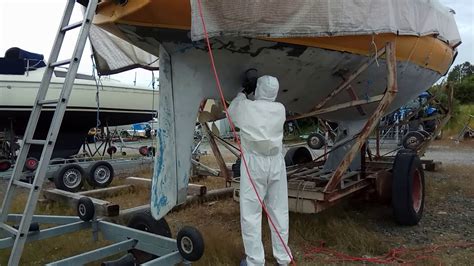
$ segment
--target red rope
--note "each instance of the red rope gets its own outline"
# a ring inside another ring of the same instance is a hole
[[[197,0],[198,4],[199,12],[201,19],[206,42],[212,68],[218,91],[219,91],[220,99],[222,103],[234,137],[237,141],[238,147],[240,151],[243,164],[253,189],[262,208],[267,217],[269,222],[276,233],[280,241],[284,247],[286,252],[290,259],[292,264],[296,265],[294,260],[288,247],[274,223],[267,209],[256,188],[255,182],[251,176],[245,157],[243,151],[240,140],[238,137],[232,118],[230,117],[220,81],[215,64],[214,57],[210,43],[209,37],[206,26],[202,10],[201,0]]]
[[[315,255],[320,254],[328,256],[332,258],[322,261],[327,263],[346,262],[362,262],[378,264],[406,264],[413,265],[420,261],[427,260],[434,262],[438,265],[442,265],[442,261],[437,257],[427,255],[438,252],[443,249],[456,248],[470,248],[474,247],[474,243],[468,243],[464,242],[441,245],[432,245],[427,247],[417,248],[405,248],[403,247],[391,249],[385,256],[375,257],[357,257],[346,254],[324,247],[324,242],[322,242],[321,246],[308,248],[305,252],[304,257],[307,259],[311,259]]]

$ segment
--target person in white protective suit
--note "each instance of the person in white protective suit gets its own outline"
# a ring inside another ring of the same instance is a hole
[[[257,79],[255,93],[255,100],[249,100],[243,92],[239,93],[229,106],[229,113],[235,125],[240,128],[240,134],[243,152],[246,160],[249,172],[255,183],[255,187],[265,204],[269,214],[286,245],[288,241],[289,231],[289,222],[287,180],[285,162],[282,153],[283,127],[286,119],[285,108],[281,103],[275,102],[279,88],[279,81],[273,76],[263,76]],[[250,181],[248,174],[242,159],[241,163],[240,198],[241,228],[246,258],[240,265],[265,265],[265,260],[264,250],[261,238],[261,228],[262,208]],[[290,264],[290,258],[278,235],[270,225],[273,254],[279,265],[286,265]],[[253,92],[245,89],[246,93]]]

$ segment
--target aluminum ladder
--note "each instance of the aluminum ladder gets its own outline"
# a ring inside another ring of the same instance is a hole
[[[98,4],[98,0],[78,1],[86,7],[83,20],[69,25],[76,0],[68,0],[51,52],[48,62],[47,68],[44,73],[32,110],[24,136],[20,153],[14,167],[13,173],[6,191],[0,211],[0,228],[14,238],[14,243],[9,260],[9,265],[18,265],[29,233],[30,227],[42,186],[64,115],[81,59],[94,15]],[[25,205],[21,221],[18,227],[14,227],[7,224],[8,215],[15,194],[15,190],[20,187],[28,189],[29,193],[27,202]],[[30,149],[31,145],[39,145],[43,147],[38,166],[32,183],[21,182],[22,171]],[[58,99],[46,99],[54,69],[57,67],[69,65],[68,69],[60,95]],[[43,140],[34,139],[34,135],[41,114],[44,106],[50,106],[54,107],[54,112],[46,138]],[[71,59],[58,61],[59,54],[67,31],[80,28],[73,54]]]

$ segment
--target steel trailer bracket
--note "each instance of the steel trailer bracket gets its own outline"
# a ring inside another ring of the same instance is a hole
[[[56,226],[29,232],[26,238],[26,242],[30,242],[62,235],[83,230],[90,229],[92,237],[96,238],[99,232],[103,239],[115,242],[107,246],[96,249],[54,262],[46,265],[81,265],[103,259],[107,257],[125,252],[131,249],[138,249],[159,257],[146,263],[146,265],[174,265],[180,263],[185,262],[179,252],[177,246],[177,240],[166,237],[101,220],[95,220],[87,222],[81,220],[77,217],[69,216],[34,215],[31,221],[41,224],[55,225]],[[8,236],[0,239],[0,249],[12,247],[14,243],[14,238]],[[9,214],[7,222],[17,223],[21,221],[22,216],[15,214]]]
[[[333,173],[329,181],[324,189],[324,192],[330,192],[336,189],[339,185],[343,176],[348,169],[351,163],[365,144],[370,134],[376,127],[388,108],[390,104],[394,99],[398,91],[397,85],[395,44],[392,42],[388,42],[385,48],[387,67],[387,89],[375,111],[369,118],[363,127],[362,131],[358,135],[349,151],[345,155],[343,159]],[[361,74],[360,70],[355,73]],[[324,106],[320,104],[319,106]]]

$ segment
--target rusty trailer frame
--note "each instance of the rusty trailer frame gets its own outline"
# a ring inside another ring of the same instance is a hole
[[[389,43],[348,77],[330,94],[312,110],[308,113],[288,118],[290,120],[298,119],[335,111],[351,107],[358,107],[358,111],[364,111],[363,105],[378,102],[377,108],[368,118],[360,133],[356,135],[354,143],[345,155],[342,160],[334,171],[324,171],[322,166],[325,162],[326,153],[309,163],[287,167],[289,206],[290,211],[301,213],[317,213],[334,205],[343,199],[368,189],[375,187],[378,179],[385,182],[385,179],[390,178],[391,164],[377,164],[366,160],[366,155],[368,151],[366,144],[369,137],[376,128],[397,94],[397,78],[395,48],[394,42]],[[343,91],[347,91],[351,83],[372,64],[385,54],[387,69],[387,87],[384,94],[361,100],[356,97],[349,102],[327,107],[325,106],[330,100]],[[348,171],[350,165],[357,155],[361,155],[361,168],[357,171]],[[234,194],[234,199],[239,200],[239,179],[234,179],[233,185],[235,189]],[[370,155],[368,159],[373,159]]]

